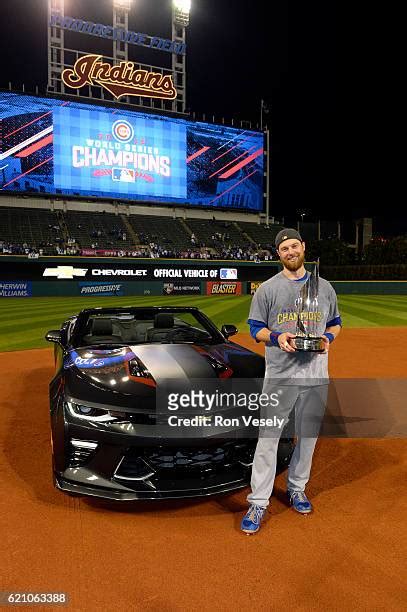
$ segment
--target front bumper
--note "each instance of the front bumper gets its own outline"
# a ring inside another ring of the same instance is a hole
[[[175,488],[162,488],[158,490],[147,489],[141,490],[140,485],[137,490],[130,489],[121,485],[119,489],[113,482],[110,486],[102,486],[88,485],[77,480],[73,481],[55,473],[55,485],[57,489],[67,493],[118,501],[155,500],[168,499],[196,498],[209,496],[222,493],[231,492],[247,486],[250,480],[250,469],[246,469],[243,474],[243,469],[237,480],[232,480],[232,473],[228,479],[223,479],[217,484],[209,484],[206,480],[205,485],[197,486],[198,483],[191,483],[183,482],[179,483],[180,489],[175,482],[171,485]],[[81,475],[85,476],[85,472]]]
[[[217,456],[212,453],[212,458],[199,465],[190,464],[182,466],[153,464],[147,459],[148,452],[153,457],[157,455],[157,447],[152,447],[149,451],[122,449],[117,454],[117,461],[103,467],[97,464],[97,456],[80,467],[67,467],[62,473],[54,472],[56,487],[64,492],[121,501],[204,497],[234,491],[246,486],[250,483],[251,469],[251,462],[248,462],[248,453],[254,454],[255,441],[249,440],[249,448],[243,448],[241,443],[231,441],[225,442],[231,447],[222,460],[220,453],[214,466],[212,459]],[[278,471],[284,470],[289,463],[294,446],[292,440],[284,439],[280,441],[278,460]],[[174,454],[169,455],[170,450],[159,447],[159,452],[168,454],[162,456],[166,459],[184,451],[173,449]],[[203,455],[204,449],[200,448],[196,453],[198,457]],[[103,455],[107,449],[102,447],[99,452]],[[212,451],[218,450],[222,447],[217,445]]]
[[[230,431],[227,438],[212,434],[208,428],[203,428],[202,437],[190,438],[164,438],[156,435],[157,429],[153,426],[139,423],[103,426],[78,421],[61,409],[56,411],[53,423],[54,477],[56,488],[69,493],[123,501],[203,497],[233,491],[247,486],[250,481],[252,463],[257,440],[253,438],[244,438],[242,430]],[[278,461],[279,469],[283,469],[288,465],[293,449],[293,442],[289,439],[281,439],[279,448]]]
[[[171,440],[166,442],[141,439],[135,440],[123,440],[123,444],[117,444],[117,440],[99,441],[96,449],[80,451],[71,445],[71,441],[66,442],[65,467],[61,472],[55,471],[56,487],[67,492],[121,500],[179,498],[207,496],[235,490],[249,484],[252,460],[255,448],[255,440],[198,440],[191,442]],[[76,430],[73,440],[77,444],[79,439]]]

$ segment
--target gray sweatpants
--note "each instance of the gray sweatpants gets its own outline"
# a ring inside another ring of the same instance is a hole
[[[263,410],[262,416],[284,418],[285,425],[288,421],[290,415],[290,431],[292,420],[297,438],[297,443],[288,470],[287,488],[291,490],[304,491],[310,476],[312,459],[327,401],[328,385],[318,385],[305,387],[297,386],[293,387],[289,386],[280,389],[281,396],[278,407],[269,406]],[[252,468],[251,485],[252,492],[247,497],[248,502],[264,507],[268,506],[274,484],[277,460],[277,449],[283,428],[273,427],[262,427],[260,431]]]

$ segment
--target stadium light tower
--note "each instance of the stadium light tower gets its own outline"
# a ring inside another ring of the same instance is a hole
[[[63,16],[64,14],[64,0],[48,0],[48,91],[53,92],[60,92],[64,93],[64,85],[61,79],[61,75],[64,65],[64,30],[50,26],[50,20],[52,12],[56,12]]]
[[[128,11],[130,10],[131,6],[133,0],[113,0],[113,3],[114,7],[119,9],[123,8],[127,10]]]
[[[113,0],[113,28],[118,28],[127,31],[128,29],[128,17],[133,0]],[[128,44],[122,40],[113,39],[113,58],[116,63],[122,61],[128,61]]]
[[[173,0],[174,21],[178,25],[184,26],[185,27],[189,25],[189,15],[191,7],[191,0]]]
[[[128,17],[133,0],[113,0],[113,28],[118,28],[127,31],[128,29]],[[120,40],[114,39],[113,42],[113,58],[114,64],[118,64],[121,61],[128,61],[128,43]],[[122,98],[122,101],[128,103],[129,99],[127,96]]]
[[[189,18],[191,6],[191,0],[172,0],[172,39],[180,43],[186,44],[186,29],[189,24]],[[182,55],[172,54],[172,70],[175,80],[175,86],[177,90],[177,98],[173,103],[173,111],[186,113],[186,55]]]

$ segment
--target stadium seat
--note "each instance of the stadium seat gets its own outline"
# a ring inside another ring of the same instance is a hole
[[[238,225],[242,232],[246,233],[253,240],[263,248],[266,248],[274,245],[275,238],[277,234],[284,226],[276,224],[272,224],[268,227],[254,223],[248,222],[243,222],[239,221]]]

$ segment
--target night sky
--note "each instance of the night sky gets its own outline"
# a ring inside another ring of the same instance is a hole
[[[380,168],[372,149],[374,142],[370,120],[370,83],[363,50],[362,26],[366,17],[355,14],[355,3],[340,3],[336,0],[314,0],[310,2],[242,0],[193,0],[187,42],[187,103],[189,111],[227,119],[260,121],[260,102],[263,97],[271,110],[269,121],[272,133],[272,190],[271,213],[289,219],[296,217],[298,209],[306,209],[310,220],[316,217],[346,219],[383,214],[376,182]],[[36,86],[45,91],[47,76],[47,57],[46,0],[2,0],[0,7],[2,57],[8,60],[2,63],[0,87],[7,87],[10,80],[18,90],[25,83],[27,92]],[[129,27],[137,31],[170,37],[170,0],[136,0]],[[111,0],[67,0],[65,14],[111,24]],[[159,64],[167,54],[157,52],[151,62]],[[132,45],[133,50],[143,62],[143,49]],[[87,45],[90,37],[81,35],[84,49],[92,51]],[[382,218],[381,227],[385,229],[386,218]],[[394,220],[388,220],[390,229]],[[398,228],[403,220],[397,219]]]

